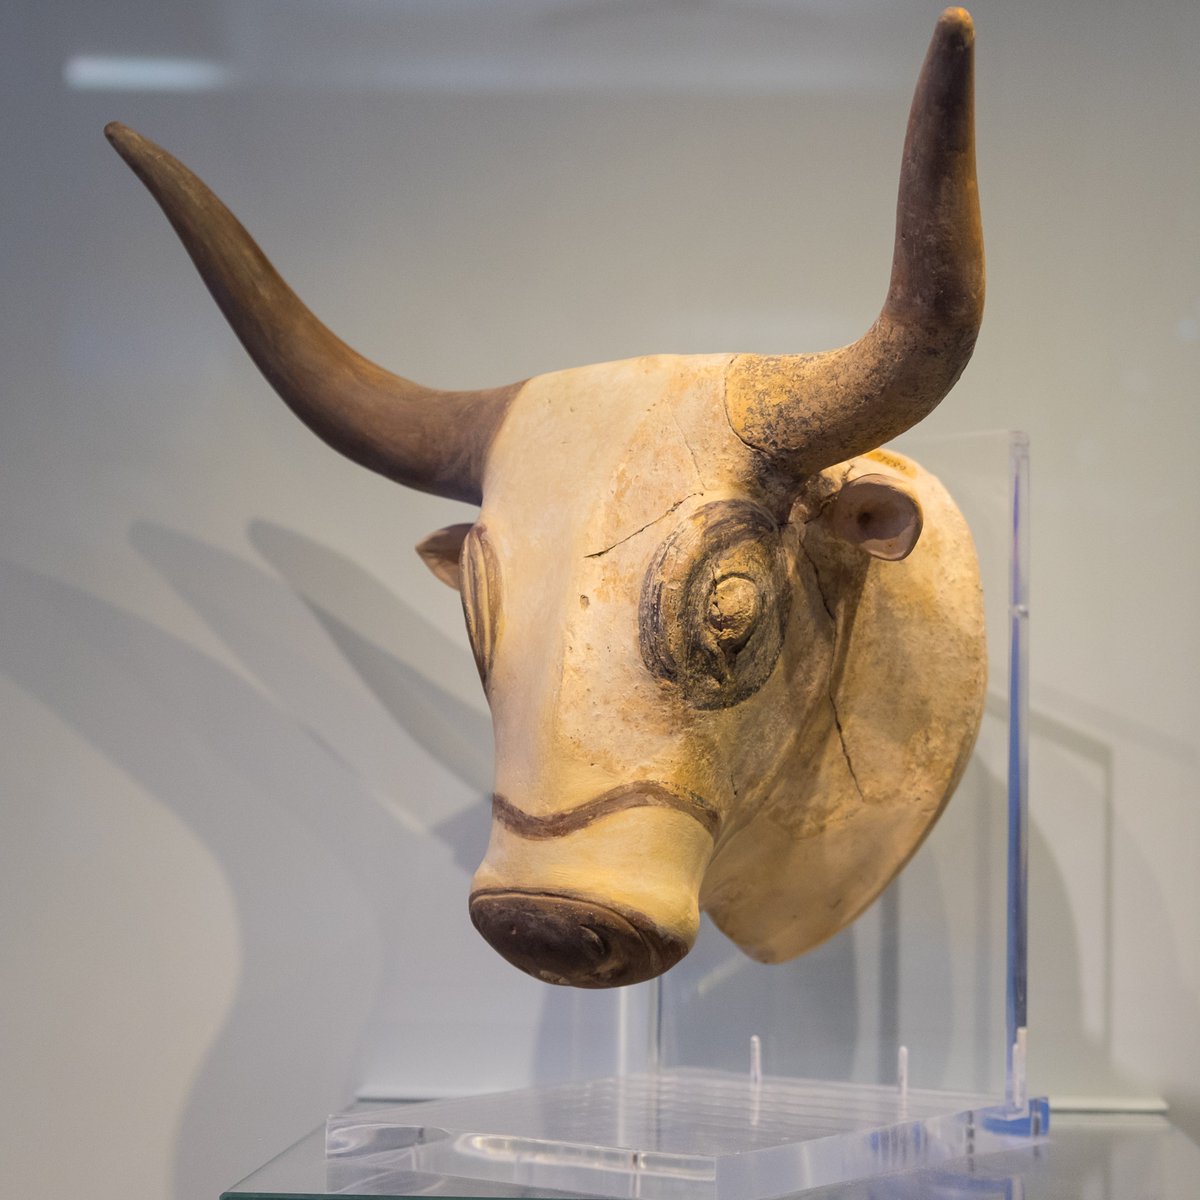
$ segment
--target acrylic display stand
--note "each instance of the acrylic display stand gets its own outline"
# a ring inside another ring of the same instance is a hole
[[[642,1064],[628,1074],[463,1099],[353,1110],[329,1118],[326,1140],[328,1175],[342,1195],[400,1195],[431,1175],[486,1182],[488,1189],[550,1189],[590,1196],[759,1200],[1025,1144],[1048,1130],[1048,1103],[1029,1098],[1026,1079],[1028,446],[1024,435],[1005,433],[907,441],[900,446],[942,478],[969,519],[979,550],[988,614],[991,678],[985,724],[972,766],[938,827],[906,871],[853,927],[791,966],[756,966],[707,928],[690,956],[660,980],[624,992],[622,1061]]]

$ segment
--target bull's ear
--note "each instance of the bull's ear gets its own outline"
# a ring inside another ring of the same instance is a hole
[[[416,547],[417,553],[437,578],[456,590],[461,591],[461,581],[460,560],[463,543],[472,526],[471,524],[456,524],[438,530],[426,536]]]
[[[914,493],[905,485],[893,477],[880,474],[869,474],[852,479],[844,483],[826,516],[834,535],[875,557],[891,561],[903,559],[910,553],[918,541],[923,525],[922,509]]]

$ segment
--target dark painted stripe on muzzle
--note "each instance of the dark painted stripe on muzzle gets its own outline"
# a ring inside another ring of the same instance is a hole
[[[521,837],[532,839],[549,839],[565,836],[588,826],[598,819],[619,811],[641,807],[671,808],[693,817],[714,839],[720,824],[720,813],[694,793],[653,781],[643,781],[618,786],[586,803],[570,810],[538,816],[523,812],[498,793],[493,795],[493,818],[507,829]]]

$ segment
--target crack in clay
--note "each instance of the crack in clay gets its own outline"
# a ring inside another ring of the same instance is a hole
[[[860,800],[865,800],[864,795],[851,759],[837,707],[831,690],[829,694],[829,700],[834,722],[838,735],[841,748],[849,775]]]
[[[692,460],[695,472],[702,489],[707,487],[706,482],[700,470],[699,464],[694,450],[688,438],[674,413],[671,413],[671,419],[677,429],[684,444],[687,449]]]
[[[666,511],[611,545],[599,551],[587,554],[583,557],[590,559],[601,557],[617,547],[637,536],[655,524],[659,523],[674,512],[689,499],[704,494],[700,492],[693,492],[687,494],[669,507]]]
[[[827,697],[845,763],[852,782],[860,800],[866,800],[853,765],[834,692],[832,671],[827,686]],[[836,618],[827,598],[818,567],[805,546],[802,534],[798,542],[799,548],[812,570],[813,575],[822,604],[833,626],[834,641],[832,658],[836,661],[838,631]]]

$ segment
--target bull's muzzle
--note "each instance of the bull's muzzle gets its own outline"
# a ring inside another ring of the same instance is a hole
[[[470,911],[473,924],[494,949],[517,968],[545,982],[589,988],[605,988],[641,982],[661,974],[681,959],[689,949],[687,942],[654,925],[645,915],[631,910],[618,911],[612,907],[569,895],[500,890],[477,892],[472,897]]]
[[[720,814],[700,796],[676,784],[645,779],[614,787],[586,801],[534,815],[497,793],[493,802],[493,830],[487,856],[476,873],[470,903],[471,920],[487,942],[510,963],[541,981],[587,988],[607,988],[641,982],[660,975],[684,957],[694,942],[699,924],[698,893],[720,823]]]

